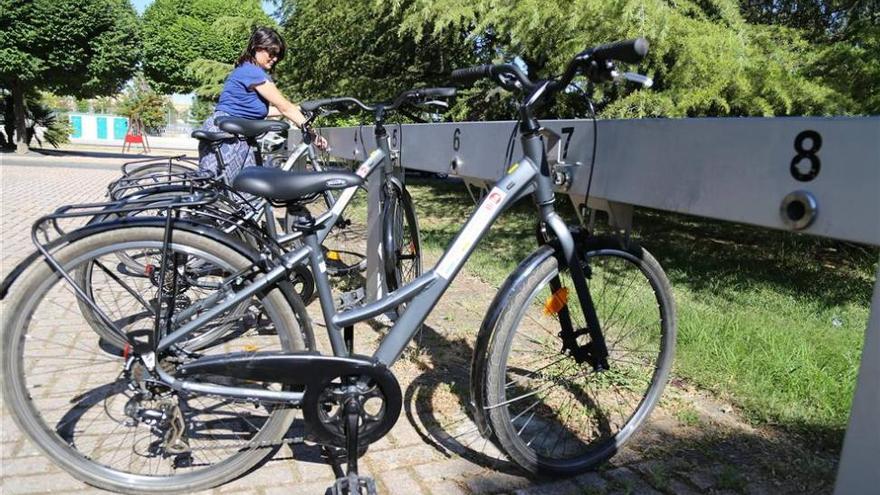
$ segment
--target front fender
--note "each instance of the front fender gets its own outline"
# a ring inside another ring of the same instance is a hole
[[[488,357],[488,350],[492,341],[495,337],[497,327],[502,311],[510,305],[513,297],[538,266],[547,259],[556,255],[556,248],[550,245],[542,245],[523,260],[508,277],[499,289],[490,305],[482,323],[477,337],[471,364],[471,381],[470,386],[471,404],[474,409],[474,417],[481,432],[485,433],[489,431],[489,425],[485,415],[485,398],[482,392]]]

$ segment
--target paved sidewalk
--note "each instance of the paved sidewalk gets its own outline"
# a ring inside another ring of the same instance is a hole
[[[495,290],[469,273],[463,271],[427,321],[423,344],[427,351],[409,353],[393,367],[400,378],[406,404],[398,422],[389,435],[372,445],[361,461],[362,471],[375,477],[380,493],[436,495],[514,493],[523,494],[678,493],[797,493],[803,490],[828,492],[829,486],[806,486],[776,479],[765,457],[751,458],[758,450],[786,464],[779,452],[808,456],[810,452],[799,452],[784,439],[771,438],[746,426],[726,407],[678,382],[671,384],[661,406],[630,448],[626,448],[599,470],[571,479],[527,479],[488,442],[480,437],[449,389],[456,384],[444,384],[435,378],[448,375],[448,366],[461,365],[464,381],[475,334]],[[70,168],[46,158],[40,166],[0,166],[2,239],[0,247],[0,271],[4,276],[34,248],[29,240],[32,221],[60,204],[99,200],[107,183],[118,176],[115,168]],[[245,477],[205,493],[270,495],[295,493],[322,494],[335,477],[316,446],[298,445],[282,448],[272,460]],[[2,438],[0,448],[3,494],[38,493],[95,493],[99,491],[79,482],[49,462],[21,433],[4,409],[1,422]],[[382,331],[361,324],[354,332],[367,348]],[[323,331],[315,305],[309,309],[315,320],[316,335]],[[442,347],[446,354],[433,351]]]

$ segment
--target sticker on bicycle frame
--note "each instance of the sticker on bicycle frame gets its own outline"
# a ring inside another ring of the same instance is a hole
[[[357,169],[356,174],[362,178],[366,178],[366,177],[369,172],[370,166],[366,163],[364,163]]]
[[[326,267],[326,263],[323,261],[321,261],[319,265],[319,269],[321,273],[325,273],[327,268]]]
[[[493,187],[460,235],[444,256],[436,269],[436,274],[445,279],[450,279],[458,263],[467,253],[476,242],[480,234],[491,221],[494,213],[502,203],[507,193],[497,187]]]
[[[518,162],[510,165],[509,169],[507,170],[507,174],[510,174],[514,172],[518,167],[519,163]]]

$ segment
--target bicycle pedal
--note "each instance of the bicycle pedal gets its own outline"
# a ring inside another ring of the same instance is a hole
[[[380,314],[373,318],[373,321],[379,324],[386,327],[390,327],[394,325],[394,320],[389,315],[385,314]]]
[[[333,486],[326,490],[325,495],[377,495],[375,481],[370,477],[352,474],[336,479]]]
[[[340,295],[336,302],[341,309],[350,309],[362,303],[365,297],[365,292],[362,287],[354,290],[342,293]]]

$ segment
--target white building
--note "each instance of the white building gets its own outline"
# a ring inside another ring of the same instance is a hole
[[[117,144],[121,146],[128,129],[129,123],[128,118],[116,115],[84,113],[69,113],[69,120],[71,127],[70,141],[74,143],[91,144]]]

